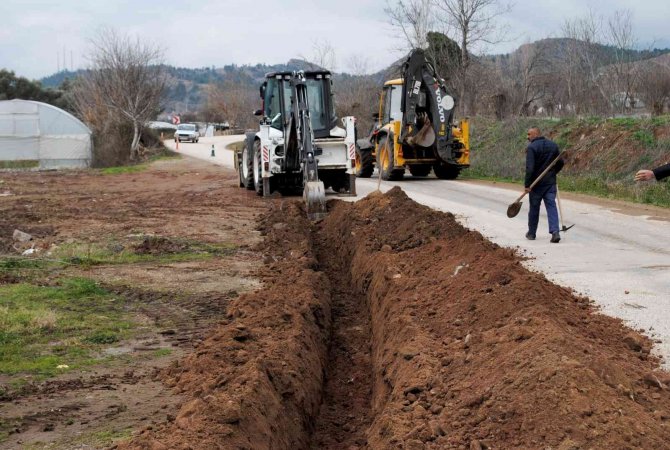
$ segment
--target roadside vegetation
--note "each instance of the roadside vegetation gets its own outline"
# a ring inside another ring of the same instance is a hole
[[[118,166],[107,167],[100,169],[100,173],[104,175],[113,175],[127,173],[137,173],[148,169],[153,162],[164,160],[176,160],[181,159],[182,156],[178,153],[171,150],[166,147],[164,147],[161,142],[160,146],[154,147],[150,153],[146,156],[146,160],[143,162],[134,164]]]
[[[633,174],[640,169],[649,169],[666,162],[670,151],[670,115],[647,118],[604,118],[598,117],[551,119],[516,118],[502,121],[480,118],[473,121],[472,132],[472,166],[463,174],[467,177],[522,183],[525,169],[526,130],[532,126],[540,126],[544,135],[556,141],[565,155],[567,163],[559,178],[559,189],[609,198],[670,207],[670,185],[664,182],[638,183],[633,182]]]

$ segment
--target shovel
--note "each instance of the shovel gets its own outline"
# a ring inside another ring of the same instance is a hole
[[[571,226],[566,227],[563,222],[564,218],[559,194],[558,187],[557,188],[556,197],[558,205],[560,215],[561,225],[561,230],[559,231],[565,232],[575,226],[575,224],[569,225]]]
[[[528,192],[524,192],[521,196],[517,198],[515,202],[509,205],[507,211],[507,217],[511,218],[515,217],[520,212],[522,204],[521,201]],[[536,185],[549,171],[555,164],[563,155],[559,154],[549,165],[536,179],[529,188],[531,191]]]

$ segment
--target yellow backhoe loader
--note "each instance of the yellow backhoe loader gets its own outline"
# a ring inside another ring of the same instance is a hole
[[[433,66],[427,59],[423,50],[418,49],[411,52],[403,67],[403,77],[385,82],[380,100],[379,113],[374,116],[377,121],[369,137],[357,140],[355,175],[362,178],[370,177],[376,165],[383,180],[401,180],[407,167],[413,176],[427,176],[432,169],[439,179],[455,179],[463,169],[470,166],[469,124],[467,119],[461,120],[457,126],[453,124],[455,100],[447,92],[444,81],[439,78]]]

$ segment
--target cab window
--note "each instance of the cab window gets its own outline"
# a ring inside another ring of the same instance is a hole
[[[281,100],[279,88],[279,80],[273,78],[268,81],[265,91],[265,96],[264,100],[265,106],[265,116],[271,120],[271,127],[282,130],[282,121]]]
[[[387,91],[388,99],[388,114],[389,118],[388,122],[393,121],[402,120],[401,104],[402,98],[402,86],[398,85],[391,85]]]

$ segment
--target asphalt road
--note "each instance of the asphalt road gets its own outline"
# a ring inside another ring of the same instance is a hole
[[[623,319],[629,325],[660,341],[654,348],[666,360],[666,368],[670,366],[670,210],[595,199],[585,196],[563,195],[562,202],[566,225],[576,224],[574,228],[563,234],[560,244],[550,244],[546,216],[542,210],[537,240],[529,241],[525,238],[528,201],[526,197],[521,212],[513,220],[506,217],[506,209],[521,193],[521,188],[471,181],[446,181],[433,178],[415,179],[409,176],[403,182],[382,182],[380,187],[383,192],[398,184],[415,201],[439,210],[453,212],[466,227],[478,231],[497,244],[518,249],[529,258],[525,263],[529,268],[540,271],[557,284],[568,287],[594,300],[606,314]],[[233,167],[232,152],[224,149],[227,144],[242,140],[244,136],[227,136],[211,138],[202,138],[198,144],[181,143],[179,151],[184,154],[207,160],[225,167]],[[377,189],[378,180],[357,179],[357,190],[360,198]],[[215,157],[211,157],[211,145],[215,145]],[[170,141],[168,145],[174,148],[174,142]]]

